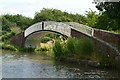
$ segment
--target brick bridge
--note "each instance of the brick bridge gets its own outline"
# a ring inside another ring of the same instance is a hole
[[[85,36],[90,38],[94,43],[97,53],[101,53],[103,51],[109,54],[120,55],[120,50],[115,47],[114,47],[110,44],[108,43],[114,43],[112,44],[120,45],[120,34],[115,34],[108,32],[103,31],[89,27],[88,26],[73,22],[57,22],[47,21],[45,22],[41,22],[34,24],[26,29],[25,31],[20,33],[15,36],[10,40],[11,44],[19,46],[30,47],[39,47],[40,39],[46,35],[52,33],[56,33],[61,35],[66,39],[71,36],[72,37],[81,38]]]
[[[46,22],[41,22],[34,24],[29,27],[23,32],[17,35],[11,39],[11,43],[14,45],[20,46],[31,47],[36,48],[34,47],[39,47],[39,45],[41,38],[48,34],[52,33],[56,33],[62,35],[64,39],[68,39],[66,38],[72,36],[73,29],[74,29],[78,30],[90,36],[94,35],[93,34],[93,29],[87,26],[80,24],[72,22],[56,22],[48,21]]]

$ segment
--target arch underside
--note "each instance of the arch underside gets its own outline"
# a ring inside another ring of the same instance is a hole
[[[58,34],[62,36],[63,36],[64,39],[67,39],[68,36],[64,34],[54,31],[50,30],[38,30],[40,31],[36,31],[32,33],[25,37],[24,46],[26,47],[39,48],[40,46],[41,39],[45,36],[52,33]]]

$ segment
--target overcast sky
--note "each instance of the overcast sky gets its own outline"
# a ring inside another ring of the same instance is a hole
[[[75,13],[82,14],[84,15],[86,10],[88,11],[90,7],[93,11],[97,11],[98,12],[96,8],[95,9],[95,4],[92,4],[93,0],[0,0],[0,15],[3,14],[9,13],[10,14],[21,14],[28,17],[32,17],[33,19],[35,12],[39,12],[42,8],[49,8],[58,9],[64,11],[66,11],[70,13]]]

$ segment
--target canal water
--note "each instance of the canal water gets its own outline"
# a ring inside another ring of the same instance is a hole
[[[24,53],[9,51],[3,50],[2,53],[2,77],[5,78],[119,78],[119,74],[120,75],[117,71],[113,70],[101,69],[90,67],[90,66],[70,64],[65,62],[58,62],[54,61],[54,59],[48,56],[41,53]]]

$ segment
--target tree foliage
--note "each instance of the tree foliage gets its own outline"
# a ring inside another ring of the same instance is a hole
[[[18,29],[20,29],[24,30],[31,25],[38,22],[45,21],[49,21],[66,22],[76,22],[82,24],[84,24],[91,27],[99,29],[110,30],[116,30],[120,29],[120,11],[119,13],[120,9],[120,2],[116,3],[104,2],[97,2],[96,8],[97,7],[101,12],[102,10],[102,14],[96,14],[96,11],[92,11],[91,9],[88,11],[86,11],[85,16],[78,14],[73,14],[56,9],[51,9],[43,8],[40,12],[36,12],[34,18],[35,19],[32,19],[28,17],[23,16],[19,14],[15,15],[10,15],[8,14],[0,16],[2,17],[2,30],[7,31],[12,31],[10,30],[14,28],[12,27],[18,27]]]
[[[118,28],[118,26],[115,20],[110,18],[105,14],[101,15],[98,17],[98,18],[96,23],[94,27],[98,29],[109,30],[109,31],[113,30],[117,30]]]
[[[86,11],[85,16],[86,14],[86,21],[87,19],[86,25],[87,25],[91,27],[95,27],[95,25],[97,22],[97,20],[99,16],[100,15],[96,14],[96,11],[92,11],[90,8],[90,11]]]
[[[85,16],[83,16],[79,14],[70,14],[66,12],[62,12],[61,10],[53,9],[49,9],[43,8],[40,12],[36,12],[35,15],[34,19],[34,23],[44,21],[51,21],[64,22],[72,22],[85,23],[86,21],[86,20]]]
[[[30,26],[32,23],[32,19],[18,14],[17,15],[13,15],[5,14],[7,15],[2,15],[2,30],[9,31],[10,31],[11,26],[12,27],[16,27],[16,26],[22,29],[23,30]]]
[[[2,30],[5,31],[11,31],[10,28],[11,26],[15,26],[15,24],[11,22],[4,17],[2,17]]]
[[[111,19],[112,20],[114,21],[112,22],[116,22],[113,24],[117,24],[117,25],[116,29],[120,29],[120,1],[118,2],[96,2],[97,5],[96,6],[97,9],[103,12],[102,13],[102,14]],[[108,22],[111,23],[111,22],[112,21]],[[113,25],[112,27],[114,27]],[[108,16],[106,16],[106,15],[107,15]],[[102,15],[102,17],[103,17],[103,16]]]

